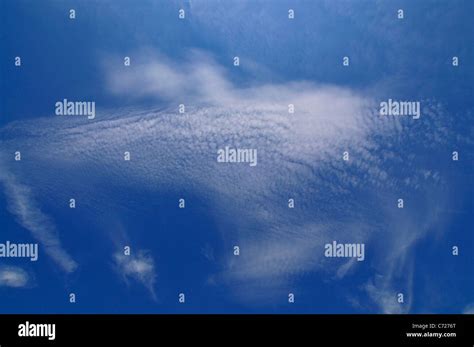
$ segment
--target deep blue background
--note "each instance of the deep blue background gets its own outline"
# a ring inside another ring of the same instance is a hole
[[[151,1],[23,1],[0,0],[1,69],[0,82],[0,127],[13,121],[53,116],[55,102],[64,98],[75,100],[94,100],[103,108],[118,108],[132,105],[166,107],[153,100],[131,100],[114,96],[107,91],[103,64],[108,58],[111,64],[121,64],[117,57],[132,56],[143,47],[151,47],[179,63],[190,48],[198,48],[210,53],[238,86],[305,80],[317,83],[330,83],[367,93],[375,97],[420,100],[431,99],[442,104],[453,131],[471,139],[471,147],[464,150],[462,163],[441,162],[416,143],[400,143],[400,150],[408,148],[421,157],[419,164],[436,168],[449,183],[450,209],[442,211],[444,223],[436,227],[445,231],[436,241],[429,237],[420,240],[410,252],[415,271],[413,290],[417,297],[412,306],[411,312],[458,313],[474,301],[473,172],[472,144],[474,33],[472,1],[309,1],[199,1],[195,2]],[[159,194],[140,191],[119,192],[114,195],[119,201],[130,201],[129,207],[122,205],[111,212],[67,209],[46,203],[41,209],[55,219],[65,248],[72,251],[81,268],[72,275],[63,275],[46,256],[36,263],[23,260],[1,259],[1,263],[25,266],[35,282],[30,288],[0,287],[0,312],[315,312],[324,313],[381,312],[378,308],[368,303],[361,307],[348,304],[347,293],[357,293],[363,280],[374,271],[369,266],[336,283],[326,281],[323,274],[308,273],[297,279],[298,301],[292,306],[285,303],[286,297],[272,305],[256,306],[239,302],[225,285],[206,285],[206,275],[222,270],[219,264],[203,257],[202,250],[207,245],[214,250],[216,259],[226,252],[216,231],[213,208],[195,192],[185,192],[189,209],[179,210],[174,202],[182,195],[178,186]],[[123,216],[123,225],[134,237],[134,243],[146,245],[159,263],[156,291],[158,301],[151,300],[147,290],[132,281],[127,286],[110,267],[110,254],[114,251],[103,231],[113,234],[113,213]],[[28,232],[19,225],[8,211],[6,197],[0,193],[0,240],[31,240]],[[235,54],[262,65],[267,69],[232,69],[230,63]],[[177,303],[176,294],[185,290],[189,298],[185,308]],[[461,244],[461,255],[453,258],[449,251],[451,244]],[[66,300],[70,290],[78,294],[78,304],[70,305]],[[343,55],[351,56],[351,69],[345,69],[340,63]],[[181,22],[176,15],[179,8],[187,9],[187,19]],[[448,158],[457,144],[455,137],[450,146],[442,149]],[[397,21],[395,13],[398,8],[405,9],[405,20]],[[296,20],[286,20],[288,7],[296,10]],[[454,54],[460,58],[460,66],[453,69],[451,59]],[[76,9],[77,17],[73,22],[67,17],[70,8]],[[22,58],[21,70],[13,65],[16,55]]]

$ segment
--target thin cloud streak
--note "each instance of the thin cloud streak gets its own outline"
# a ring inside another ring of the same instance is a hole
[[[61,269],[68,273],[75,271],[78,265],[67,252],[63,249],[54,224],[50,218],[45,214],[41,210],[37,205],[34,199],[32,191],[28,186],[21,184],[15,179],[13,175],[7,173],[6,170],[1,170],[0,177],[0,183],[3,184],[8,202],[8,210],[15,216],[17,221],[21,226],[30,231],[33,237],[38,240],[48,255],[59,265]]]

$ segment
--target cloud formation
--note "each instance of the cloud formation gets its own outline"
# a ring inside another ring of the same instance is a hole
[[[20,146],[28,149],[32,157],[42,158],[35,163],[39,177],[29,177],[27,169],[34,164],[22,163],[25,169],[14,178],[3,179],[13,206],[11,210],[34,234],[42,236],[45,244],[50,246],[50,254],[66,269],[74,268],[73,263],[46,231],[53,228],[37,208],[22,208],[33,201],[29,189],[45,194],[57,194],[55,186],[71,187],[95,197],[82,205],[96,208],[95,203],[107,196],[109,209],[114,207],[112,188],[117,186],[158,192],[175,188],[192,191],[215,208],[215,219],[225,249],[238,243],[243,254],[237,259],[230,253],[215,259],[224,271],[212,275],[215,280],[234,289],[235,296],[244,302],[274,300],[272,294],[295,285],[299,277],[309,273],[320,273],[336,281],[373,265],[382,279],[365,278],[364,292],[385,312],[398,312],[390,293],[398,291],[397,268],[405,266],[410,269],[412,264],[403,260],[417,240],[424,236],[436,219],[431,215],[412,212],[405,213],[406,225],[400,227],[400,216],[394,212],[396,198],[401,194],[408,196],[414,191],[428,193],[443,180],[437,173],[421,169],[395,145],[406,140],[417,146],[428,138],[434,148],[449,136],[438,122],[439,107],[433,103],[428,104],[424,127],[403,120],[379,117],[374,110],[375,101],[370,97],[346,88],[304,82],[278,83],[240,86],[232,82],[226,71],[205,54],[194,51],[183,61],[176,62],[159,55],[135,62],[129,69],[108,68],[106,74],[107,86],[112,94],[138,102],[143,98],[152,98],[160,105],[155,108],[135,107],[127,109],[99,110],[93,122],[63,118],[45,119],[9,125],[0,131],[4,139],[3,148],[10,151]],[[133,278],[152,291],[156,280],[155,265],[150,253],[139,253],[132,256],[114,255],[115,264],[124,278]],[[366,262],[341,263],[323,258],[324,243],[333,241],[366,242],[368,255]],[[228,145],[259,150],[257,167],[224,165],[216,163],[216,150]],[[82,180],[69,181],[61,177],[49,178],[48,173],[59,165],[64,174],[86,167]],[[131,151],[133,165],[123,166],[123,150]],[[93,189],[83,182],[85,177],[93,177],[98,184]],[[421,202],[428,211],[437,200],[428,199]],[[42,220],[48,228],[41,229],[29,220]],[[288,209],[287,200],[295,197],[296,209]],[[178,103],[186,104],[186,113],[178,113]],[[393,169],[394,163],[405,165],[402,173]],[[350,152],[350,160],[346,162],[341,159],[344,151]],[[38,144],[32,140],[45,135],[45,140]],[[411,279],[401,277],[408,287]],[[288,113],[290,103],[296,112]]]
[[[0,287],[6,287],[19,288],[27,286],[29,283],[29,276],[27,272],[21,268],[16,266],[0,266]]]
[[[0,183],[2,183],[7,197],[9,211],[15,216],[17,221],[21,226],[30,231],[33,237],[40,242],[41,246],[52,259],[59,265],[61,269],[67,272],[72,272],[77,268],[77,264],[67,252],[63,248],[53,221],[45,214],[41,210],[37,204],[33,196],[32,189],[25,185],[18,182],[14,175],[8,173],[4,165],[0,173]]]
[[[115,253],[114,258],[115,264],[119,273],[125,281],[131,278],[139,282],[147,288],[154,299],[156,300],[156,296],[154,288],[156,280],[156,275],[154,262],[152,257],[147,251],[139,250],[136,255],[134,251],[131,255],[126,255],[121,252]]]

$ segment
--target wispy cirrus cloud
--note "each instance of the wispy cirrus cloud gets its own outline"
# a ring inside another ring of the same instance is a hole
[[[67,272],[72,272],[76,269],[78,265],[62,246],[55,226],[51,218],[44,214],[36,203],[32,189],[26,185],[19,183],[15,176],[6,170],[6,166],[2,165],[2,169],[0,172],[0,183],[3,184],[7,199],[9,211],[15,216],[18,223],[30,232],[35,239],[39,241],[42,247],[51,258],[59,265],[61,269]]]

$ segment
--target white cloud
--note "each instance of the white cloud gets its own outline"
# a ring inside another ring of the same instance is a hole
[[[114,254],[114,259],[117,270],[124,280],[132,278],[145,286],[150,292],[153,298],[156,298],[154,287],[156,280],[156,275],[154,261],[149,252],[142,250],[134,251],[130,255],[126,255],[121,252],[120,251]]]
[[[66,272],[72,272],[77,268],[77,264],[67,252],[63,249],[54,224],[49,217],[42,212],[35,202],[31,188],[23,184],[18,183],[15,177],[7,172],[5,169],[0,172],[0,183],[3,183],[8,203],[8,209],[16,218],[19,224],[31,232],[32,236],[40,242],[42,247],[51,258]]]
[[[365,289],[384,311],[393,311],[386,296],[393,291],[398,261],[431,226],[433,216],[414,213],[405,216],[414,224],[400,225],[398,215],[391,213],[391,199],[410,190],[430,183],[433,175],[428,175],[396,148],[406,138],[411,144],[428,140],[433,147],[448,135],[436,132],[440,126],[429,118],[423,127],[391,118],[381,118],[374,114],[372,98],[345,88],[301,82],[238,87],[231,82],[224,70],[203,53],[193,52],[185,62],[173,62],[159,55],[143,61],[134,58],[133,69],[108,69],[106,75],[110,92],[122,98],[154,98],[166,102],[155,108],[137,108],[107,111],[99,108],[94,122],[68,118],[51,118],[7,126],[0,133],[7,134],[3,146],[10,152],[20,146],[28,148],[32,156],[43,159],[35,162],[38,177],[31,177],[26,170],[18,173],[21,179],[45,195],[55,193],[58,186],[88,193],[94,200],[81,202],[96,210],[98,201],[108,200],[107,207],[111,209],[124,202],[115,202],[109,187],[133,187],[154,192],[172,189],[195,192],[211,206],[224,247],[240,244],[242,255],[237,259],[232,254],[219,258],[223,272],[212,278],[237,289],[235,294],[245,301],[271,289],[288,288],[298,276],[317,271],[337,280],[370,262],[388,280],[373,282]],[[153,258],[147,253],[128,257],[116,253],[114,260],[124,278],[133,278],[144,284],[153,293],[155,275]],[[331,262],[321,256],[324,243],[334,240],[366,243],[367,261],[345,264]],[[216,164],[216,149],[226,145],[258,149],[258,164],[255,168]],[[67,180],[49,173],[58,167],[72,176],[77,168],[86,168],[79,180]],[[400,173],[383,163],[385,159],[403,162],[404,171]],[[131,150],[133,165],[123,166],[123,150]],[[285,205],[290,193],[296,198],[296,208],[290,211]],[[186,104],[186,114],[177,114],[178,103]],[[342,162],[342,152],[350,151],[350,162]],[[91,187],[84,176],[101,183]],[[295,114],[288,114],[289,103],[295,104]],[[22,217],[22,207],[17,207],[13,212]],[[431,117],[435,119],[437,108],[433,108]],[[45,136],[40,143],[33,140]],[[27,161],[21,164],[28,169]]]
[[[367,292],[372,299],[380,308],[382,312],[380,313],[389,314],[399,314],[408,312],[406,305],[398,302],[398,294],[396,291],[385,288],[381,288],[376,286],[372,283],[368,283],[365,288]]]
[[[190,53],[187,64],[174,64],[165,56],[148,51],[142,52],[147,58],[147,60],[135,62],[133,69],[112,70],[107,62],[106,68],[107,76],[107,85],[111,93],[126,97],[138,98],[143,97],[152,97],[169,101],[185,100],[189,103],[198,99],[202,102],[219,100],[224,101],[231,97],[228,93],[232,86],[225,78],[223,70],[215,65],[210,57],[199,51],[195,50]]]
[[[19,288],[27,286],[29,283],[29,276],[27,272],[20,267],[12,266],[2,266],[0,269],[0,286],[10,287],[15,288]]]

